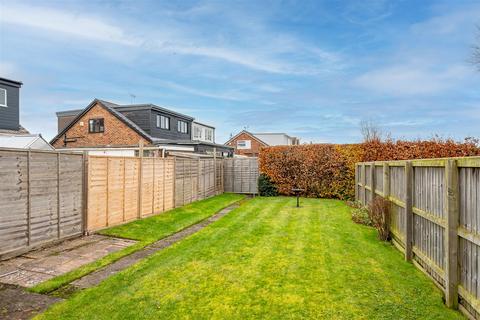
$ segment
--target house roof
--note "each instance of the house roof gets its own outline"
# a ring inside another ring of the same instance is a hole
[[[297,138],[292,136],[291,136],[285,133],[278,133],[266,132],[264,133],[251,133],[254,135],[281,135],[285,136],[289,138]]]
[[[121,111],[132,111],[150,109],[154,110],[175,116],[182,118],[189,121],[193,121],[194,119],[193,117],[180,113],[171,110],[161,106],[159,106],[152,104],[132,104],[128,105],[117,105],[116,110]]]
[[[112,108],[120,112],[125,111],[149,110],[151,109],[181,118],[193,122],[194,118],[187,115],[176,112],[169,109],[152,104],[139,104],[121,105],[110,102],[104,101],[107,103],[111,104]],[[75,109],[73,110],[68,110],[56,112],[56,116],[75,116],[82,112],[85,109]],[[207,125],[201,124],[207,126]]]
[[[33,145],[35,143],[40,140],[40,141],[44,142],[44,145],[49,147],[52,151],[54,148],[39,134],[0,134],[0,147],[7,148],[13,148],[30,149]]]
[[[0,83],[3,83],[20,88],[23,84],[22,82],[5,78],[1,77],[0,78]]]
[[[234,140],[239,136],[244,133],[250,136],[254,139],[261,143],[262,144],[266,146],[268,146],[268,144],[257,137],[252,133],[248,131],[244,130],[242,130],[242,131],[235,135],[226,142],[225,141],[225,145],[229,144],[230,142]]]
[[[210,125],[207,125],[207,124],[196,121],[193,121],[194,123],[202,126],[214,129],[216,128]]]
[[[115,109],[120,106],[119,105],[106,101],[98,99],[95,99],[84,109],[60,132],[51,140],[51,145],[55,142],[69,130],[79,119],[98,103],[101,106],[111,113],[128,126],[135,131],[140,135],[150,141],[154,139],[137,125],[132,121],[125,116],[120,112]]]
[[[30,134],[29,131],[24,128],[24,127],[20,125],[19,129],[17,130],[4,129],[0,129],[0,134]]]

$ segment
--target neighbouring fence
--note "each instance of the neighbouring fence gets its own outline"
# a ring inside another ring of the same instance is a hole
[[[405,259],[413,261],[415,265],[431,277],[438,286],[444,291],[447,305],[454,308],[458,307],[464,312],[477,319],[480,317],[480,157],[468,157],[466,158],[454,158],[360,163],[356,164],[356,199],[364,204],[368,204],[375,196],[381,196],[391,201],[391,230],[394,244],[405,253]]]
[[[175,205],[180,206],[199,200],[207,198],[224,192],[223,187],[223,159],[200,159],[176,158],[175,163]]]
[[[224,159],[224,175],[225,185],[224,183],[225,192],[242,193],[249,193],[258,194],[258,187],[259,169],[258,158],[230,158],[228,159]]]
[[[83,175],[83,155],[48,151],[31,151],[15,149],[0,149],[0,258],[4,258],[33,249],[47,243],[64,239],[82,234],[84,228]]]
[[[226,192],[257,193],[258,164],[256,159],[179,158],[175,157],[162,158],[98,156],[87,156],[82,154],[50,151],[31,151],[16,149],[0,149],[0,260],[52,242],[94,231],[166,211],[170,209]],[[233,174],[224,174],[227,168]]]
[[[93,231],[110,226],[117,225],[174,208],[173,198],[174,192],[173,188],[175,160],[171,158],[140,158],[104,156],[89,156],[88,162],[87,231]]]

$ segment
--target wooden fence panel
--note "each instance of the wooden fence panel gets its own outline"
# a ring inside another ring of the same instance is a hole
[[[174,207],[174,159],[154,158],[135,158],[123,157],[89,156],[88,187],[88,214],[87,230],[92,231],[115,225],[125,223],[129,221],[170,210]]]
[[[5,253],[25,248],[28,246],[28,222],[29,218],[28,189],[28,152],[17,152],[0,150],[0,178],[2,182],[0,185],[0,206],[1,210],[0,221],[0,233],[1,253]]]
[[[94,230],[102,228],[108,225],[107,213],[108,209],[107,201],[108,183],[108,157],[89,157],[88,164],[89,173],[88,176],[88,200],[87,211],[88,209],[87,222],[88,230]]]
[[[404,252],[407,260],[412,259],[416,266],[430,276],[445,293],[447,305],[454,308],[459,307],[461,311],[475,318],[480,318],[480,157],[433,159],[406,161],[375,162],[373,190],[368,190],[372,180],[368,176],[368,168],[372,163],[360,163],[356,165],[356,200],[368,205],[369,196],[367,192],[382,194],[392,202],[391,230],[397,247]],[[411,224],[408,223],[409,211],[411,216]],[[412,253],[408,252],[409,242]],[[383,175],[380,171],[383,166]]]
[[[83,230],[83,154],[61,154],[57,152],[14,149],[0,149],[0,210],[0,259],[7,258],[52,242],[81,234]]]
[[[383,193],[383,175],[384,177],[383,170],[383,166],[375,166],[375,185],[374,187],[377,192],[382,193]]]
[[[125,168],[124,179],[124,222],[136,219],[138,215],[139,202],[139,186],[140,158],[124,158],[124,164],[125,162],[124,170]]]
[[[259,173],[258,158],[234,158],[230,159],[224,159],[224,192],[245,193],[249,193],[254,194],[258,193],[258,181]]]
[[[141,191],[141,211],[140,216],[143,217],[148,216],[153,214],[153,207],[154,185],[154,169],[153,158],[142,158],[142,177],[141,182],[142,180]]]
[[[124,186],[125,176],[125,162],[124,158],[112,158],[107,158],[108,164],[108,171],[107,173],[108,177],[107,181],[108,186],[107,190],[107,206],[108,210],[107,221],[107,225],[115,225],[120,223],[124,221],[124,207],[125,201],[124,196],[125,184]]]
[[[59,170],[60,174],[59,181],[59,209],[60,223],[59,228],[60,234],[60,238],[68,237],[81,234],[83,231],[84,209],[83,188],[84,170],[80,169],[83,167],[83,158],[77,155],[65,154],[59,154]]]

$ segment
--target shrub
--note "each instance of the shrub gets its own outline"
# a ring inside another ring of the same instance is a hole
[[[259,194],[262,196],[277,196],[278,194],[277,187],[272,182],[269,176],[265,175],[266,174],[261,174],[259,177],[258,182],[258,186]]]
[[[383,241],[386,241],[390,239],[390,220],[391,216],[390,209],[390,202],[381,197],[376,196],[370,203],[368,209],[369,215],[373,225],[377,229],[378,233],[379,239]]]
[[[305,190],[304,195],[311,197],[337,198],[344,200],[353,200],[355,195],[355,163],[365,161],[398,160],[425,158],[468,156],[480,155],[480,148],[477,140],[467,139],[463,142],[434,138],[426,141],[395,141],[390,139],[385,141],[373,140],[359,144],[342,145],[326,144],[315,144],[295,146],[279,146],[262,148],[259,155],[260,171],[268,176],[277,187],[279,194],[292,195],[292,188],[297,187]]]
[[[355,223],[370,226],[372,226],[372,222],[370,218],[369,213],[367,209],[363,207],[359,208],[352,208],[351,215],[352,219]]]

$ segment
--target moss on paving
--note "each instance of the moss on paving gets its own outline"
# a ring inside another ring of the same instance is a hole
[[[38,319],[174,319],[179,318],[202,319],[238,319],[259,318],[274,319],[297,318],[328,319],[462,319],[460,314],[445,307],[442,302],[442,295],[432,282],[411,264],[404,261],[403,257],[391,244],[378,242],[375,229],[351,223],[350,210],[344,203],[334,200],[302,199],[302,208],[295,209],[295,198],[255,198],[198,233],[156,254],[102,282],[99,286],[82,291],[65,301],[54,305]]]
[[[69,283],[101,268],[137,251],[154,242],[173,234],[201,221],[211,216],[231,204],[244,199],[243,195],[224,193],[224,194],[192,203],[188,205],[174,209],[158,215],[135,221],[122,225],[103,230],[97,233],[106,235],[137,240],[140,242],[116,252],[107,255],[100,259],[64,274],[51,279],[37,285],[29,289],[31,292],[42,293],[49,293]]]

